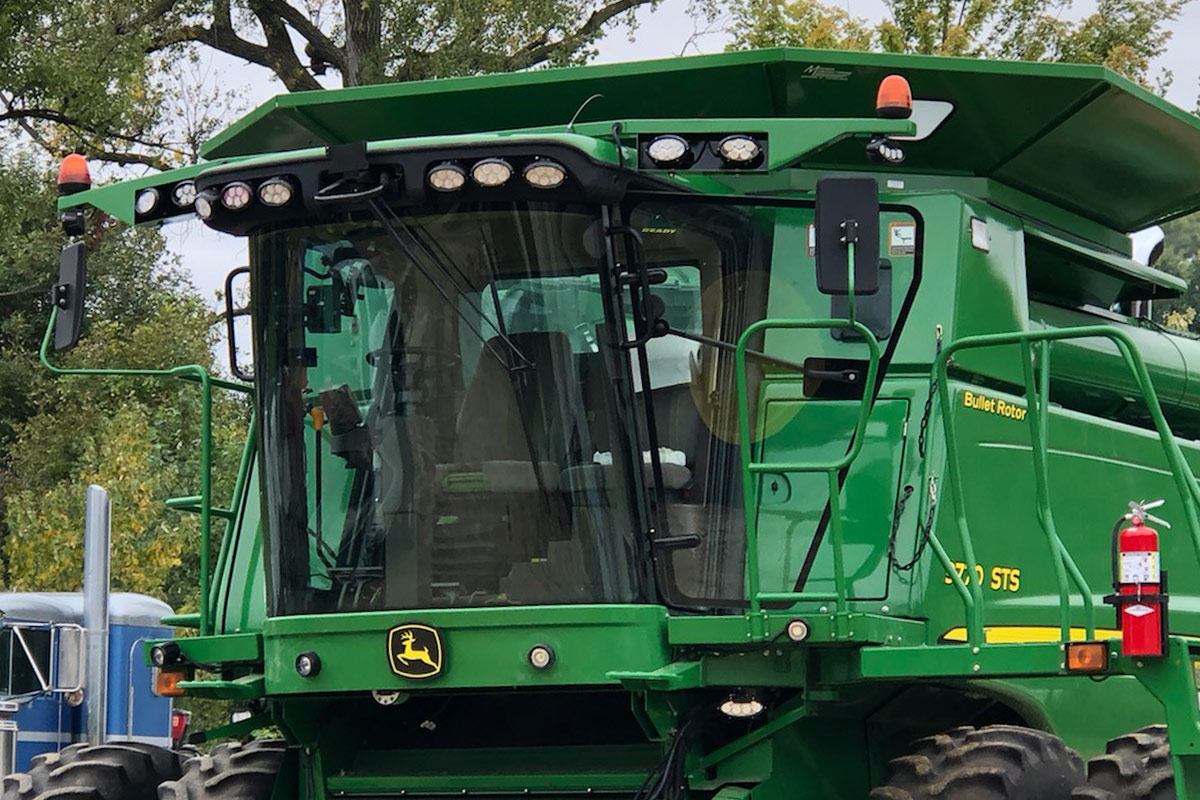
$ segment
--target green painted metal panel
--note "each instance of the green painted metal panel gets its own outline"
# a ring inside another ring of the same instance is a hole
[[[471,687],[551,686],[619,683],[608,675],[615,670],[654,671],[671,661],[666,640],[666,609],[654,606],[563,606],[372,612],[269,618],[264,625],[263,636],[267,691],[272,694],[393,689],[409,691]],[[445,657],[441,674],[425,680],[404,679],[391,671],[387,645],[389,629],[408,622],[432,626],[440,632]],[[293,666],[297,654],[311,650],[318,652],[323,664],[320,674],[307,680],[298,676]],[[531,648],[539,644],[550,646],[556,655],[552,667],[543,670],[532,669],[527,658]]]

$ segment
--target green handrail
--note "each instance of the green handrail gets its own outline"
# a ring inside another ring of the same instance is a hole
[[[750,611],[751,639],[759,640],[766,638],[765,624],[762,618],[762,603],[776,601],[791,602],[835,600],[837,609],[837,626],[845,625],[848,607],[843,558],[843,523],[840,505],[839,471],[853,462],[861,450],[866,426],[873,404],[871,399],[880,360],[880,346],[874,335],[867,327],[852,319],[764,319],[748,325],[739,338],[735,350],[735,364],[741,461],[746,522],[746,584]],[[862,338],[869,350],[868,366],[862,383],[864,396],[849,448],[843,456],[831,462],[754,462],[751,457],[752,445],[746,367],[746,356],[750,338],[768,329],[844,329],[853,331]],[[831,546],[833,550],[835,593],[786,592],[760,593],[757,527],[757,510],[761,488],[761,473],[826,472],[829,480]]]
[[[225,389],[253,394],[253,387],[215,378],[201,365],[188,365],[167,369],[102,369],[57,367],[49,361],[49,348],[59,310],[56,305],[52,310],[39,352],[41,362],[50,372],[59,375],[122,376],[171,378],[199,383],[201,390],[201,470],[200,519],[201,533],[200,571],[200,635],[210,635],[214,627],[210,612],[209,596],[211,583],[210,550],[212,519],[212,390],[214,386]]]
[[[1070,640],[1070,580],[1082,593],[1085,612],[1088,616],[1088,637],[1094,637],[1094,601],[1085,579],[1058,536],[1050,507],[1047,446],[1049,379],[1049,344],[1055,341],[1090,338],[1106,338],[1114,344],[1132,375],[1150,414],[1183,503],[1196,555],[1200,561],[1200,516],[1196,507],[1200,500],[1200,487],[1167,423],[1147,369],[1131,337],[1115,327],[1100,325],[1038,331],[1028,331],[968,336],[951,343],[936,357],[931,373],[936,384],[946,446],[946,473],[953,501],[960,542],[968,564],[975,563],[974,551],[965,509],[956,435],[949,411],[952,403],[948,380],[948,365],[955,354],[963,350],[1016,345],[1022,348],[1038,500],[1038,513],[1055,559],[1055,570],[1062,608],[1062,634],[1064,642]],[[966,603],[968,644],[978,646],[985,643],[982,609],[982,590],[977,580],[968,588],[953,568],[946,570],[963,597],[969,594],[971,602]],[[929,541],[945,567],[944,549],[935,533],[929,531]],[[1034,354],[1038,355],[1035,375]]]

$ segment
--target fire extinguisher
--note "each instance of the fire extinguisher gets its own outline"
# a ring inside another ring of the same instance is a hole
[[[1104,598],[1105,603],[1115,606],[1118,626],[1121,632],[1122,652],[1124,656],[1162,656],[1167,635],[1167,573],[1161,567],[1158,532],[1144,523],[1148,520],[1170,529],[1169,523],[1148,513],[1166,501],[1160,500],[1150,503],[1129,502],[1130,512],[1119,518],[1113,530],[1112,549],[1114,594]]]

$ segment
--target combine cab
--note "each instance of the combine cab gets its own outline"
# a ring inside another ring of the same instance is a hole
[[[1200,207],[1200,121],[1102,68],[786,50],[283,95],[215,137],[200,165],[90,190],[76,160],[64,174],[63,223],[73,236],[98,212],[143,225],[190,217],[248,242],[250,300],[253,366],[230,338],[234,381],[189,366],[151,374],[253,395],[256,413],[233,498],[214,498],[207,469],[200,495],[172,502],[202,516],[201,613],[186,620],[198,635],[153,645],[148,655],[174,693],[239,701],[251,716],[205,735],[213,740],[276,725],[284,741],[221,745],[158,790],[162,798],[634,798],[638,800],[1200,798],[1200,725],[1192,637],[1200,634],[1200,491],[1190,465],[1200,459],[1200,344],[1151,323],[1149,305],[1187,287],[1134,255],[1130,234]],[[84,251],[77,242],[66,248],[44,360],[79,337]],[[228,520],[215,564],[208,561],[215,520]],[[106,800],[136,791],[103,787]]]

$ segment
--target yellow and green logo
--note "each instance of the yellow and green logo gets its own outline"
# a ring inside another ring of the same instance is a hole
[[[439,632],[434,628],[426,625],[414,623],[406,623],[394,627],[388,631],[388,654],[390,666],[393,672],[399,676],[411,679],[428,679],[440,674],[444,667],[444,651]]]

